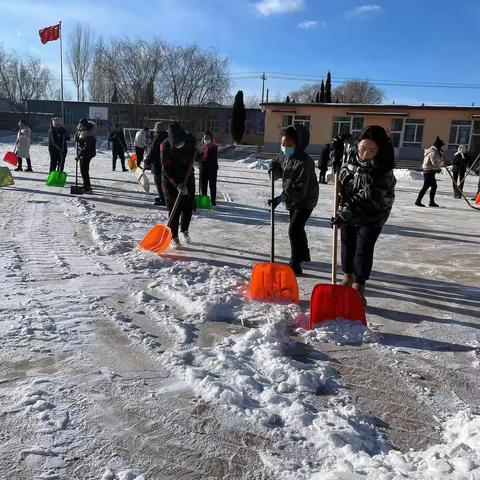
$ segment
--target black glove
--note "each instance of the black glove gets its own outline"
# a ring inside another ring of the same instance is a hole
[[[271,207],[273,202],[273,208],[276,209],[276,208],[280,203],[284,202],[284,195],[282,192],[282,194],[276,197],[275,196],[272,203],[272,199],[268,199],[267,203],[268,203],[269,207],[270,205]]]
[[[334,216],[336,217],[331,217],[330,221],[330,225],[332,229],[335,226],[340,227],[344,222],[342,218],[338,215]]]

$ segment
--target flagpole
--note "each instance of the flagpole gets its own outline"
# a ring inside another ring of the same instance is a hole
[[[59,22],[60,28],[60,56],[61,76],[61,116],[64,122],[65,122],[64,109],[64,96],[63,75],[63,61],[62,40],[62,30],[61,25],[62,21]]]

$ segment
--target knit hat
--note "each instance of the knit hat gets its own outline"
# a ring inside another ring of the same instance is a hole
[[[445,144],[446,143],[442,140],[441,140],[439,136],[437,136],[433,144],[433,146],[439,149],[443,147]]]
[[[64,125],[63,119],[59,117],[54,117],[52,120],[52,125],[55,127],[63,127]]]
[[[79,121],[79,123],[78,127],[80,128],[87,129],[89,125],[89,123],[87,119],[83,118]]]

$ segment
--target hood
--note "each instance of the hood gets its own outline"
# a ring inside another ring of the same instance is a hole
[[[170,124],[168,128],[168,139],[171,147],[173,148],[174,145],[186,140],[186,133],[182,128],[178,122],[173,122],[175,123]]]
[[[310,135],[309,131],[307,130],[305,126],[301,125],[291,125],[287,127],[286,132],[293,132],[296,139],[296,151],[304,151],[307,147],[309,145]]]
[[[78,131],[81,138],[85,138],[89,136],[93,136],[96,134],[97,128],[95,123],[90,121],[88,122],[88,126],[86,130],[78,128],[80,129]]]
[[[433,146],[430,147],[424,150],[424,155],[426,156],[428,154],[436,152],[439,153],[439,149],[437,147]]]

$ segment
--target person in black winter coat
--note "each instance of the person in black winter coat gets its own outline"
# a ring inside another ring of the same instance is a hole
[[[363,131],[356,145],[346,144],[339,176],[341,189],[341,198],[337,215],[332,221],[341,227],[341,242],[342,266],[344,273],[343,285],[351,286],[358,292],[365,304],[365,285],[370,275],[372,269],[375,244],[390,213],[394,202],[396,180],[393,174],[394,162],[394,152],[392,144],[385,130],[379,126],[370,126]]]
[[[49,141],[48,145],[50,157],[50,172],[58,170],[59,171],[63,171],[67,154],[67,143],[70,139],[70,135],[64,127],[63,124],[63,119],[56,117],[52,119],[52,124],[49,130],[48,135]]]
[[[276,179],[282,178],[283,193],[274,199],[274,208],[283,201],[290,215],[289,234],[291,249],[291,256],[290,265],[296,274],[302,274],[301,262],[310,261],[310,255],[307,237],[305,231],[305,226],[313,210],[317,204],[319,195],[319,189],[315,171],[315,165],[312,159],[305,151],[309,143],[310,133],[303,125],[290,125],[283,132],[281,142],[281,152],[278,160],[272,162],[269,173]]]
[[[218,165],[218,149],[214,137],[210,131],[205,131],[203,138],[203,150],[199,162],[201,193],[203,195],[207,195],[208,187],[210,188],[210,193],[212,206],[216,205],[217,174],[219,166]]]
[[[112,171],[115,171],[116,167],[117,158],[119,158],[121,163],[122,169],[123,172],[127,171],[125,164],[125,158],[126,142],[124,132],[122,127],[118,122],[114,129],[111,133],[109,137],[110,142],[112,142]]]
[[[328,169],[329,158],[330,152],[330,145],[328,142],[324,147],[324,148],[320,156],[319,162],[318,163],[318,167],[320,171],[319,179],[319,183],[323,184],[327,184],[326,177],[326,173]]]
[[[463,192],[466,171],[469,164],[468,154],[466,145],[459,145],[458,149],[453,158],[452,166],[453,180],[454,178],[453,187],[454,198],[461,198],[460,192]],[[458,180],[460,177],[460,184],[458,184]]]
[[[95,135],[96,131],[96,124],[85,119],[81,119],[78,125],[76,134],[75,135],[75,141],[77,144],[77,159],[80,163],[80,169],[83,181],[83,185],[84,193],[92,193],[92,191],[89,173],[90,160],[96,155],[96,139]]]
[[[168,132],[161,127],[161,122],[155,123],[153,142],[145,162],[145,167],[146,169],[148,164],[154,177],[155,184],[158,192],[158,197],[155,197],[154,204],[164,206],[166,205],[162,184],[162,170],[160,150],[162,142],[168,138]]]
[[[180,245],[178,234],[179,227],[185,242],[190,244],[189,228],[195,204],[195,180],[193,168],[193,162],[197,156],[196,141],[192,134],[182,128],[177,121],[168,126],[168,138],[161,143],[160,151],[162,170],[162,185],[167,207],[171,214],[178,195],[182,195],[177,211],[171,220],[172,246],[177,249]]]

